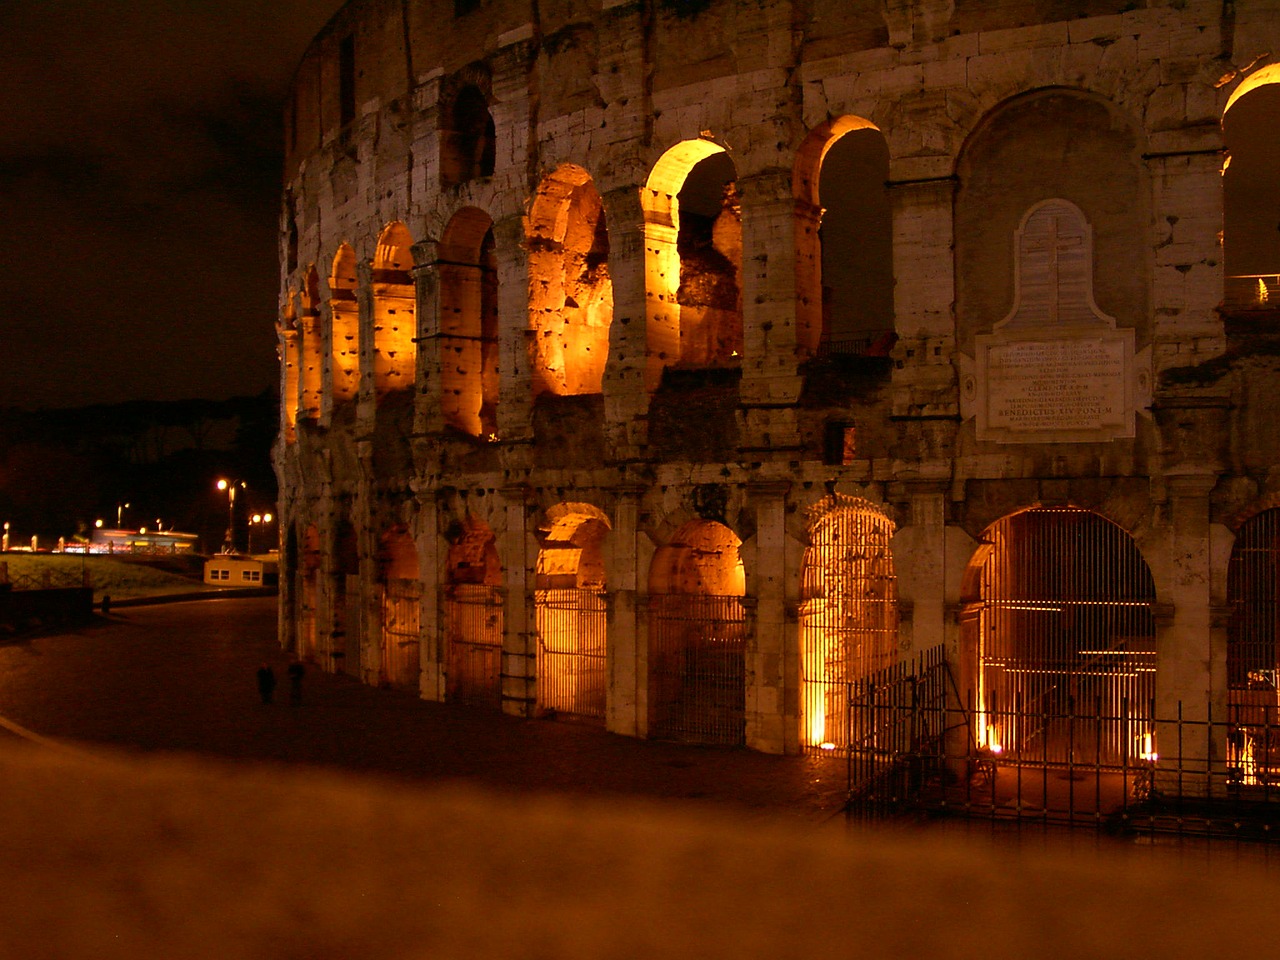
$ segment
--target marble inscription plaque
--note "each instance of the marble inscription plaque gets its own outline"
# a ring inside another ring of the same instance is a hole
[[[1040,339],[996,337],[979,337],[979,364],[986,385],[979,412],[979,438],[1004,442],[1087,441],[1133,436],[1134,406],[1131,385],[1133,377],[1132,331],[1098,331],[1092,335],[1064,336]]]

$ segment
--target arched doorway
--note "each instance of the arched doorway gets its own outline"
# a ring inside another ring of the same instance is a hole
[[[1232,611],[1228,627],[1227,664],[1229,718],[1228,763],[1238,768],[1244,785],[1274,784],[1280,771],[1280,646],[1280,509],[1271,508],[1249,519],[1239,529],[1228,565],[1228,602]]]
[[[1222,116],[1223,138],[1227,156],[1223,169],[1223,250],[1226,274],[1223,305],[1235,309],[1275,311],[1280,308],[1280,232],[1276,228],[1275,212],[1280,206],[1280,179],[1275,175],[1280,166],[1280,129],[1274,121],[1280,109],[1280,64],[1270,64],[1254,72],[1232,92]]]
[[[313,264],[306,271],[301,299],[301,314],[298,320],[301,362],[299,375],[301,389],[300,416],[314,420],[320,416],[324,349],[318,274]]]
[[[438,309],[441,406],[446,423],[472,436],[489,437],[496,436],[499,387],[499,359],[496,258],[492,219],[483,210],[469,206],[453,215],[438,246],[439,305]]]
[[[358,285],[357,262],[354,249],[343,242],[335,255],[329,280],[330,289],[332,396],[334,404],[356,399],[359,381],[359,365],[358,361],[359,335],[357,289]]]
[[[502,570],[493,532],[483,520],[469,515],[465,519],[452,524],[445,534],[450,543],[447,559],[447,580],[442,597],[446,666],[446,699],[501,707],[501,661],[504,632]]]
[[[741,541],[729,528],[715,521],[699,520],[686,523],[667,544],[655,551],[649,577],[649,734],[656,738],[725,745],[742,745],[745,741],[745,650],[748,629],[745,608],[745,574],[740,552]]]
[[[380,562],[382,594],[380,683],[399,689],[418,691],[420,679],[420,619],[421,589],[416,544],[405,526],[398,526],[385,533],[381,539]]]
[[[539,711],[604,721],[606,705],[606,584],[603,545],[610,527],[602,511],[588,504],[561,504],[549,511],[549,524],[537,560],[535,598],[537,699]]]
[[[413,277],[412,238],[404,224],[397,221],[388,225],[380,236],[372,265],[373,325],[373,373],[376,396],[381,397],[392,391],[409,389],[414,385],[416,346],[415,294]]]
[[[809,543],[802,560],[800,617],[803,699],[803,744],[827,750],[850,745],[848,706],[853,684],[897,662],[897,586],[890,546],[894,523],[868,501],[836,494],[817,503],[810,512]]]
[[[1130,767],[1153,754],[1152,706],[1156,665],[1153,578],[1133,539],[1122,528],[1089,510],[1073,507],[1037,507],[1006,516],[987,529],[970,571],[977,588],[977,688],[974,736],[978,744],[997,756],[1045,765],[1080,764],[1101,768]]]

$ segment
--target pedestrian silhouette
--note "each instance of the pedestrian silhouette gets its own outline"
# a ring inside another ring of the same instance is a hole
[[[109,594],[104,594],[101,603],[101,608],[103,616],[107,616],[110,614],[111,598]]]
[[[270,666],[264,662],[257,672],[257,684],[263,705],[271,705],[276,684],[276,678],[274,672]]]
[[[302,679],[305,671],[302,664],[295,662],[288,667],[288,673],[290,681],[290,699],[291,705],[296,706],[300,705],[302,694]]]

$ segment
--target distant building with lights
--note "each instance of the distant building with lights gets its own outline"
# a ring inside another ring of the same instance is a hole
[[[622,734],[787,752],[863,749],[856,690],[923,657],[946,669],[965,748],[999,763],[1016,754],[1123,771],[1172,752],[1161,717],[1205,719],[1207,733],[1181,756],[1211,786],[1266,771],[1268,747],[1250,725],[1275,712],[1280,569],[1279,238],[1258,232],[1250,211],[1277,208],[1279,143],[1280,20],[1274,0],[1076,3],[909,0],[597,0],[573,4],[352,0],[313,42],[296,73],[288,120],[279,341],[283,403],[275,458],[282,500],[281,643],[323,667],[439,700],[477,702],[519,716],[580,717]]]

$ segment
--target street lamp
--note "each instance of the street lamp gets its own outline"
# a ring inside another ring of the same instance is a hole
[[[127,502],[118,504],[117,509],[117,529],[122,529],[122,521],[123,509],[131,507],[131,503]]]
[[[242,481],[219,479],[216,485],[218,490],[228,492],[228,528],[226,533],[223,553],[235,553],[234,534],[234,509],[236,490],[247,488],[247,484]]]
[[[253,514],[249,521],[248,532],[248,552],[252,556],[252,539],[254,526],[259,526],[271,523],[274,519],[272,513],[266,513],[262,514]]]

